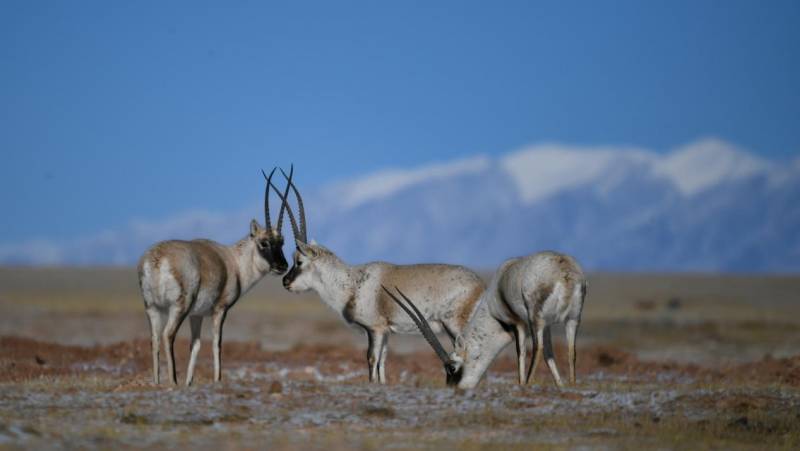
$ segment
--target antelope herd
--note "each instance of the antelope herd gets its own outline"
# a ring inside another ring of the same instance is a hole
[[[185,385],[191,385],[200,344],[200,333],[204,316],[212,317],[212,347],[214,362],[214,381],[221,381],[221,341],[223,324],[228,310],[266,274],[283,275],[283,286],[292,293],[313,291],[348,324],[362,329],[368,337],[367,358],[370,382],[386,384],[385,366],[389,334],[421,333],[444,364],[447,385],[468,389],[477,385],[496,356],[513,340],[516,346],[519,384],[527,385],[543,355],[556,385],[562,387],[563,383],[554,360],[550,334],[551,324],[563,323],[568,344],[569,382],[575,384],[576,340],[587,284],[581,268],[571,256],[549,251],[510,259],[500,266],[487,287],[476,273],[462,266],[424,263],[400,266],[382,261],[350,266],[324,246],[308,240],[306,216],[302,196],[293,181],[293,166],[288,175],[281,169],[286,185],[282,193],[272,182],[276,169],[265,177],[264,210],[266,226],[262,228],[254,218],[247,236],[230,247],[205,239],[187,241],[171,240],[155,244],[141,258],[138,265],[139,282],[151,331],[153,382],[158,385],[161,342],[167,359],[167,375],[172,384],[177,384],[173,344],[180,325],[188,316],[191,329],[190,353]],[[283,253],[284,238],[281,234],[284,213],[288,215],[296,244],[291,270]],[[276,227],[270,221],[269,198],[273,190],[281,201]],[[443,331],[451,340],[454,350],[449,354],[435,335]],[[526,369],[527,338],[532,342],[532,356]],[[296,217],[289,201],[290,192],[294,194],[298,208]]]

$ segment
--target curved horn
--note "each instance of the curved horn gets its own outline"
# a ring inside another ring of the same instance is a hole
[[[276,169],[277,168],[273,168],[273,169],[268,177],[262,168],[261,170],[262,174],[267,182],[265,190],[264,201],[265,218],[266,228],[271,229],[272,228],[270,219],[269,204],[269,194],[271,182],[271,179]]]
[[[280,210],[277,222],[277,229],[279,234],[282,229],[282,226],[284,214],[284,209],[289,208],[288,202],[283,202]],[[293,176],[293,163],[290,167],[290,171],[288,179],[290,184]],[[287,185],[283,197],[283,199],[287,198],[290,189],[290,185]]]
[[[417,326],[423,336],[433,349],[442,362],[446,364],[450,361],[448,354],[430,327],[424,316],[416,307],[412,301],[402,293],[399,288],[395,287],[395,289],[412,308],[413,312],[401,301],[390,292],[385,286],[381,285],[383,289],[411,318]]]
[[[276,193],[281,199],[284,205],[286,205],[286,210],[289,216],[291,227],[292,225],[292,231],[296,242],[305,242],[300,239],[299,234],[300,234],[297,223],[294,216],[293,212],[288,204],[287,197],[281,193],[275,185],[270,182],[269,185]]]
[[[521,289],[521,298],[526,311],[526,321],[529,334],[531,338],[533,349],[536,347],[536,340],[532,324],[530,312],[526,298],[524,289]],[[531,356],[531,359],[527,369],[525,380],[525,383],[527,386],[532,375],[533,368],[535,360],[535,354]],[[533,352],[536,353],[535,349]]]
[[[281,168],[281,172],[288,181],[290,186],[294,192],[298,202],[299,218],[300,229],[302,236],[302,242],[308,242],[306,223],[306,219],[305,214],[303,201],[301,196],[295,185]]]

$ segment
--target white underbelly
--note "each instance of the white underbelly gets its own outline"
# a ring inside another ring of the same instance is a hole
[[[402,324],[392,324],[389,329],[394,333],[401,334],[420,334],[420,332],[416,325],[412,323],[404,323]],[[436,321],[428,321],[432,331],[437,334],[442,332],[443,328],[440,322]]]

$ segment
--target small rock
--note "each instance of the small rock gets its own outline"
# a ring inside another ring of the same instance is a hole
[[[746,416],[742,416],[730,422],[729,425],[731,427],[744,427],[746,428],[748,426],[749,422],[748,418]]]
[[[45,365],[46,363],[46,361],[41,357],[39,355],[35,355],[35,362],[39,365]]]
[[[363,408],[363,413],[366,415],[379,417],[384,418],[395,418],[396,414],[395,410],[393,408],[386,406],[376,406],[368,405]]]
[[[681,308],[682,306],[682,302],[681,298],[673,297],[668,300],[666,305],[667,309],[672,310],[677,310]]]
[[[609,354],[605,352],[601,352],[597,357],[597,361],[598,365],[605,367],[607,367],[612,365],[616,363],[617,361],[614,357]]]
[[[281,394],[283,390],[283,389],[282,385],[280,381],[273,381],[270,385],[268,389],[268,393],[271,394]]]

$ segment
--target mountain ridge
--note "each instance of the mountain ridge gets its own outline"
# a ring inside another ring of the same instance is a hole
[[[481,155],[409,168],[383,170],[305,192],[310,235],[348,261],[356,263],[377,260],[407,263],[418,261],[442,261],[491,269],[508,257],[550,248],[575,255],[589,270],[790,272],[800,270],[800,158],[783,165],[757,157],[718,138],[705,138],[663,154],[633,147],[581,147],[547,143],[527,147],[493,158]],[[13,245],[0,245],[0,262],[15,264],[132,264],[147,246],[161,239],[203,236],[230,243],[245,235],[250,215],[260,210],[255,207],[226,213],[184,212],[160,221],[136,221],[117,229],[66,242],[39,240]]]

